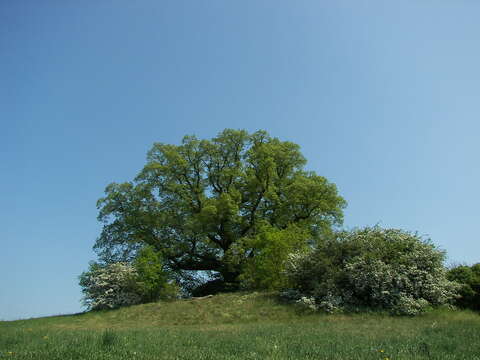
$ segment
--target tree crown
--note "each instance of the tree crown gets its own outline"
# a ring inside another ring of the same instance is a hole
[[[211,140],[200,140],[193,136],[185,136],[180,145],[155,143],[147,156],[147,163],[134,181],[121,184],[113,183],[106,188],[106,195],[98,201],[99,219],[105,225],[94,247],[105,262],[124,260],[134,257],[137,250],[148,244],[163,255],[166,266],[173,270],[182,271],[212,270],[221,274],[225,281],[235,281],[247,260],[259,255],[256,248],[245,246],[232,246],[236,244],[256,244],[244,239],[255,238],[265,226],[281,231],[294,226],[310,233],[310,239],[342,223],[345,200],[339,196],[335,185],[311,171],[303,170],[306,162],[297,144],[270,137],[266,131],[260,131],[250,134],[245,131],[227,129]]]

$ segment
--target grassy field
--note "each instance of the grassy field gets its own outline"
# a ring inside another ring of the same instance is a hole
[[[0,322],[0,359],[196,359],[384,359],[480,359],[480,315],[471,312],[438,310],[416,318],[394,317],[378,314],[332,315],[299,313],[295,307],[278,303],[271,294],[226,294],[198,300],[184,300],[135,306],[118,310],[6,322]]]

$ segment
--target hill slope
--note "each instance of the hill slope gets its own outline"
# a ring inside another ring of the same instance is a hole
[[[72,329],[125,329],[166,326],[185,325],[207,325],[269,321],[292,321],[305,318],[305,316],[299,316],[298,312],[292,306],[280,303],[273,294],[262,293],[232,293],[206,297],[180,300],[169,302],[162,302],[139,305],[112,310],[90,312],[71,315],[64,315],[8,322],[3,322],[4,325],[9,324],[18,327],[26,326],[31,327],[67,328]]]

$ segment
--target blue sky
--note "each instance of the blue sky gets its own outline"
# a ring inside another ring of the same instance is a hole
[[[345,211],[345,227],[380,224],[429,234],[433,241],[448,252],[448,262],[476,263],[480,261],[478,232],[480,192],[479,141],[480,85],[480,3],[476,1],[411,0],[289,1],[192,1],[0,1],[0,162],[2,198],[0,205],[0,320],[79,312],[81,294],[77,278],[95,256],[91,248],[100,230],[95,203],[108,183],[131,180],[145,163],[146,153],[154,142],[178,143],[186,133],[209,139],[225,128],[264,129],[274,136],[300,144],[309,168],[333,181],[349,204]]]

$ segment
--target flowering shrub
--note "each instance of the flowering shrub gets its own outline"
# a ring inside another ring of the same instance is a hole
[[[318,310],[318,307],[316,303],[314,298],[312,297],[301,296],[296,302],[297,304],[306,309],[312,310],[314,311]]]
[[[83,303],[90,309],[94,310],[107,309],[111,309],[140,303],[142,297],[137,293],[135,282],[138,275],[134,267],[126,263],[119,262],[104,266],[95,263],[91,263],[89,271],[83,273],[80,277],[80,283],[84,296]]]
[[[376,227],[346,232],[339,232],[334,239],[326,241],[315,250],[305,255],[292,255],[288,264],[286,274],[290,282],[291,290],[285,296],[305,304],[312,309],[311,299],[314,299],[316,308],[329,312],[363,308],[384,309],[396,314],[414,315],[424,311],[429,307],[449,303],[456,295],[457,285],[446,278],[446,271],[443,264],[445,254],[428,241],[424,240],[416,234],[394,229],[383,229]]]
[[[170,299],[178,296],[178,289],[172,278],[172,273],[165,269],[160,253],[150,246],[145,246],[136,251],[135,257],[129,262],[114,262],[104,265],[91,262],[89,270],[80,275],[80,285],[84,294],[83,303],[88,308],[93,310],[104,309],[111,309],[135,304],[151,302],[161,299]]]

